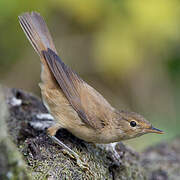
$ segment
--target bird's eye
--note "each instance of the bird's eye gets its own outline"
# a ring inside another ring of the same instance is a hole
[[[135,121],[131,121],[130,124],[131,127],[135,127],[136,126],[136,122]]]

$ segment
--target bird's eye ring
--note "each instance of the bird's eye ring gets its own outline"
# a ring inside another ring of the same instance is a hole
[[[131,121],[130,124],[131,127],[135,127],[137,125],[135,121]]]

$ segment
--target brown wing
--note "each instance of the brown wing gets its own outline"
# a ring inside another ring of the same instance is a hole
[[[56,54],[55,52],[48,48],[48,50],[46,51],[42,51],[42,53],[52,72],[59,85],[72,106],[78,114],[82,120],[90,126],[94,128],[102,128],[107,123],[107,119],[110,118],[109,116],[113,110],[113,109],[109,103],[94,89],[86,83],[75,73],[67,66],[66,66]]]

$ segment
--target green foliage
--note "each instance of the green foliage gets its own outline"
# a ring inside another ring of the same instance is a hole
[[[7,68],[19,59],[23,52],[25,46],[23,42],[24,37],[18,23],[18,15],[23,12],[35,10],[39,12],[44,12],[45,10],[47,14],[48,12],[48,4],[46,3],[42,0],[37,1],[33,0],[32,1],[16,0],[0,0],[0,10],[1,14],[0,23],[0,31],[1,29],[0,38],[1,39],[0,46],[1,57],[0,64],[0,71],[2,72],[6,72]]]
[[[160,0],[158,1],[154,0],[150,1],[146,0],[142,2],[138,0],[117,1],[98,0],[76,0],[78,1],[70,0],[57,0],[53,2],[58,6],[58,8],[68,16],[73,17],[74,21],[83,25],[84,26],[92,26],[99,23],[100,25],[95,29],[94,40],[94,57],[99,68],[103,68],[105,71],[116,72],[132,71],[132,68],[136,68],[142,64],[142,62],[148,60],[147,57],[151,55],[153,57],[158,58],[157,54],[162,53],[173,46],[173,45],[180,37],[178,30],[180,26],[180,22],[178,20],[180,16],[179,11],[179,1],[175,0],[170,1],[166,0]]]

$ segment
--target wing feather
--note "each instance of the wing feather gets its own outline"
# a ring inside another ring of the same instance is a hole
[[[107,121],[105,121],[109,118],[110,112],[114,110],[113,109],[109,103],[103,98],[103,96],[90,86],[86,83],[74,72],[69,67],[64,64],[56,53],[50,49],[46,50],[48,51],[42,51],[42,53],[44,57],[60,87],[69,101],[72,106],[84,122],[93,128],[103,128]]]

